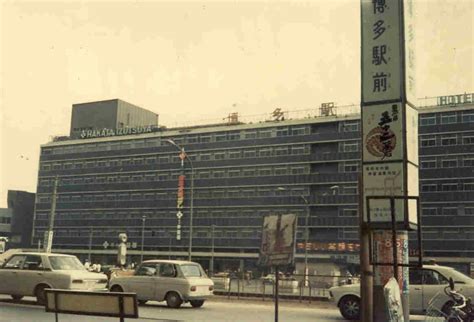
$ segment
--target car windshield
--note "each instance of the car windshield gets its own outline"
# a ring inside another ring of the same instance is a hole
[[[192,265],[186,264],[188,265],[181,265],[181,270],[184,276],[189,277],[200,277],[202,276],[200,267],[197,265]]]
[[[86,270],[82,263],[75,257],[69,256],[50,256],[49,259],[51,266],[53,270]]]

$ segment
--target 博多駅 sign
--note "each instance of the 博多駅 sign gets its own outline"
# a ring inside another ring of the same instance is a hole
[[[401,32],[400,13],[401,9],[399,0],[385,1],[361,0],[362,26],[362,100],[364,103],[401,99],[401,83],[402,79],[401,66],[401,49],[400,42]]]
[[[156,127],[149,125],[151,126],[132,127],[112,129],[108,129],[86,130],[82,130],[80,136],[81,139],[91,138],[104,137],[117,136],[134,134],[151,133]]]

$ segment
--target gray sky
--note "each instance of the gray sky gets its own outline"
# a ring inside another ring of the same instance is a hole
[[[0,0],[0,207],[5,207],[7,189],[16,189],[36,192],[36,185],[40,145],[49,142],[51,136],[69,134],[71,104],[99,100],[120,98],[160,114],[160,124],[168,126],[184,125],[198,121],[218,121],[235,111],[243,115],[267,114],[279,107],[289,111],[316,108],[323,102],[333,101],[340,105],[360,103],[360,3],[355,0],[269,1],[252,2],[246,1],[81,1],[29,2]],[[418,97],[474,92],[473,14],[474,0],[414,0],[417,19],[417,61]]]

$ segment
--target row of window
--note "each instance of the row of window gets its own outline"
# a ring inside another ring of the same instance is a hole
[[[446,216],[467,215],[474,215],[474,207],[451,207],[446,207],[439,208],[433,207],[423,207],[422,211],[422,215],[425,216]]]
[[[228,178],[245,177],[266,176],[297,175],[305,174],[309,174],[310,170],[309,165],[298,165],[290,166],[286,166],[237,168],[209,170],[199,170],[194,173],[194,179]],[[91,176],[65,177],[58,178],[58,185],[68,186],[72,185],[93,184],[121,183],[138,182],[149,182],[160,181],[177,180],[181,172],[176,171],[170,172],[155,172],[117,175],[117,174]],[[55,181],[55,178],[40,178],[39,183],[39,187],[53,186]]]
[[[194,197],[200,199],[217,198],[243,198],[266,197],[272,197],[277,196],[281,197],[298,196],[307,196],[310,192],[305,188],[290,187],[281,189],[269,187],[257,188],[251,186],[247,187],[205,190],[194,190]],[[57,194],[57,202],[91,202],[116,201],[165,200],[176,198],[177,193],[174,189],[169,191],[162,191],[156,192],[150,191],[138,192],[140,191],[128,192],[89,193],[76,194],[72,193],[68,194],[61,193]],[[338,193],[344,195],[357,195],[358,189],[356,185],[346,185],[338,188]],[[39,203],[46,203],[51,202],[51,194],[39,194],[37,199]]]
[[[92,193],[76,194],[57,194],[57,202],[87,202],[118,201],[163,200],[174,199],[177,195],[177,191],[161,191],[159,192],[120,192],[100,193],[96,194]],[[194,191],[194,197],[199,199],[214,198],[246,198],[268,196],[297,196],[306,195],[307,191],[303,188],[299,189],[293,188],[290,190],[281,191],[276,189],[266,188],[250,188],[239,188],[219,189],[198,191]],[[47,194],[42,194],[38,196],[38,203],[46,203],[51,202],[51,195]],[[354,192],[353,188],[346,190],[349,192]]]
[[[423,147],[447,146],[454,145],[474,145],[474,134],[447,134],[439,136],[434,135],[430,136],[422,136],[420,139],[420,146]]]
[[[79,229],[69,228],[65,229],[57,228],[54,231],[56,238],[65,237],[91,237],[91,233],[93,238],[95,236],[102,239],[104,238],[109,238],[113,241],[115,241],[120,233],[126,233],[129,238],[141,238],[141,230],[137,229],[103,229],[94,227],[93,229]],[[261,229],[242,228],[228,227],[230,228],[218,227],[214,227],[214,238],[233,238],[260,239]],[[156,237],[162,237],[167,238],[176,236],[176,232],[175,228],[171,228],[168,230],[157,230],[145,229],[144,238]],[[195,228],[193,230],[193,238],[212,238],[212,231],[211,227],[205,228]],[[43,236],[45,230],[37,229],[34,236]],[[182,237],[186,236],[190,233],[184,228],[181,232]],[[134,242],[130,242],[130,248],[135,248]],[[111,248],[113,244],[108,243]]]
[[[349,141],[339,142],[339,152],[358,152],[360,149],[360,145],[359,141],[355,140],[351,140],[353,141]]]
[[[474,111],[463,111],[461,112],[454,112],[436,113],[424,114],[420,115],[420,126],[426,126],[440,124],[468,123],[474,123]]]
[[[191,134],[184,136],[177,136],[172,138],[175,143],[179,145],[185,144],[206,143],[231,141],[268,138],[290,136],[297,136],[310,134],[310,125],[298,125],[296,126],[291,126],[234,131],[197,134]],[[104,151],[125,150],[154,147],[166,146],[170,146],[170,142],[165,141],[169,138],[151,138],[147,139],[138,139],[116,142],[106,142],[86,144],[80,144],[72,146],[56,147],[46,147],[42,149],[42,153],[46,155],[51,154],[65,154]]]
[[[474,191],[474,182],[467,182],[463,183],[454,183],[432,184],[422,184],[421,187],[421,191],[424,192],[453,191]]]
[[[11,217],[0,217],[0,224],[11,224]]]
[[[72,211],[66,212],[58,211],[55,217],[60,220],[84,221],[110,219],[119,221],[120,220],[124,220],[135,219],[139,221],[139,225],[141,226],[141,221],[144,215],[146,220],[161,219],[171,219],[176,220],[176,211],[153,210],[139,211],[133,210],[129,212],[120,210],[115,212],[113,211],[87,210],[89,211]],[[197,219],[212,219],[225,217],[230,218],[240,218],[241,220],[249,218],[261,218],[266,215],[273,214],[284,214],[293,213],[300,217],[306,213],[306,209],[282,208],[269,209],[261,208],[249,210],[247,209],[209,210],[195,209],[193,216]],[[49,212],[39,212],[35,215],[37,220],[47,220],[49,217]]]
[[[181,163],[177,152],[173,155],[166,155],[142,157],[128,157],[117,159],[107,160],[103,159],[95,160],[89,160],[57,162],[42,162],[39,169],[47,171],[51,170],[60,170],[102,168],[124,166],[138,166],[145,165],[168,164],[170,163],[177,164]],[[292,155],[302,155],[311,153],[309,145],[294,145],[292,146],[270,147],[256,148],[240,150],[223,150],[212,152],[193,153],[187,156],[193,161],[209,161],[235,159],[246,159],[264,157]]]
[[[460,156],[458,157],[454,156],[446,158],[425,157],[421,159],[420,166],[421,169],[449,168],[468,167],[474,167],[474,155]]]

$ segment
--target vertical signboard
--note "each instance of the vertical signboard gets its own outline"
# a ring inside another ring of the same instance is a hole
[[[403,0],[361,0],[362,20],[362,107],[363,187],[364,202],[371,196],[403,197],[407,196],[414,197],[418,196],[418,145],[417,112],[406,102],[405,79],[409,73],[414,74],[414,49],[413,4],[409,1],[410,21],[403,21],[404,4]],[[368,211],[370,211],[370,224],[379,228],[388,228],[391,222],[390,199],[385,199],[371,200],[369,208],[364,207],[364,221],[368,222]],[[414,227],[417,223],[417,213],[416,200],[396,199],[395,204],[396,221],[408,227]],[[404,42],[404,28],[410,28],[410,53],[406,54]],[[409,72],[405,72],[404,63],[409,58],[411,63]],[[414,75],[413,74],[410,90],[414,94],[415,86]]]
[[[362,0],[362,77],[362,101],[366,103],[401,99],[401,83],[402,75],[400,67],[401,63],[400,29],[400,12],[401,10],[400,1],[381,0]]]

